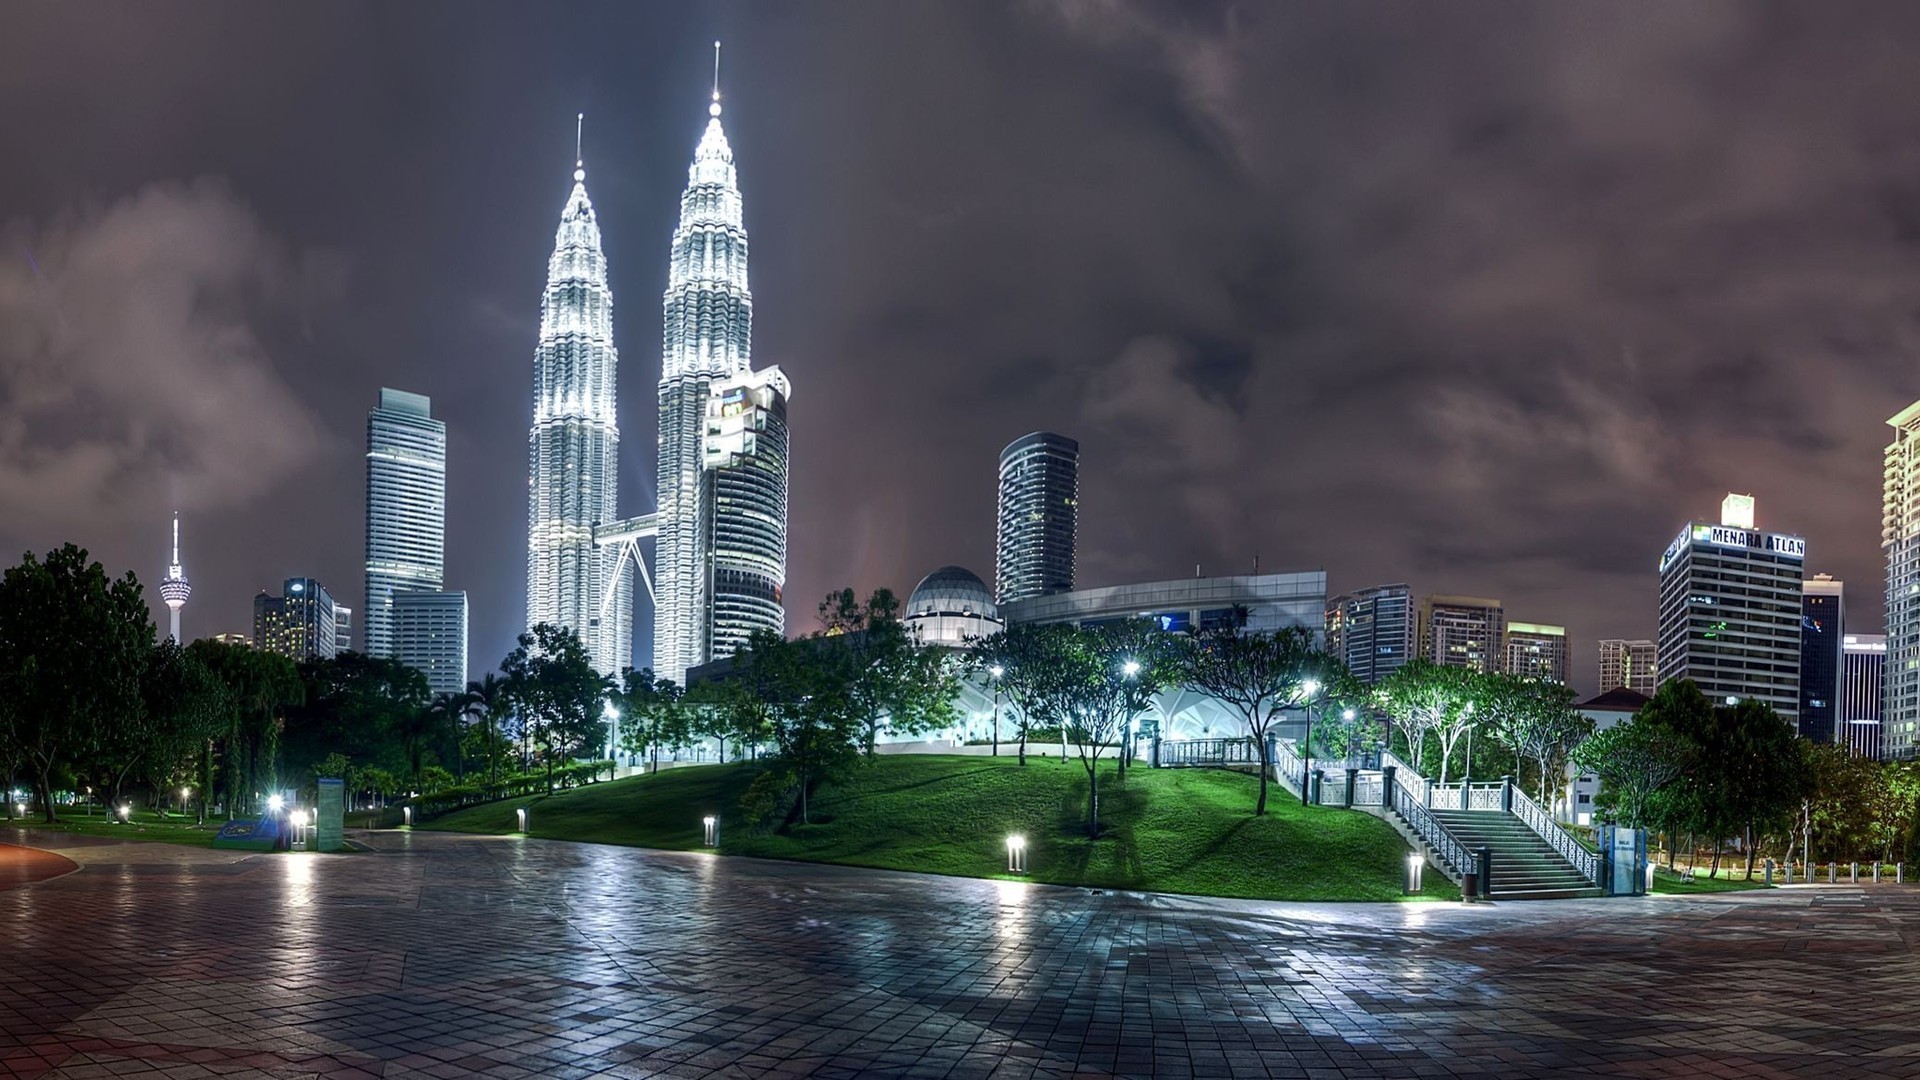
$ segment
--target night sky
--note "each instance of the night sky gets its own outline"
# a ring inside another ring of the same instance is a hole
[[[361,607],[365,415],[384,385],[430,394],[450,433],[448,585],[471,593],[475,673],[506,652],[523,616],[532,359],[547,255],[571,179],[575,112],[609,257],[621,367],[623,513],[650,510],[661,293],[678,198],[705,115],[713,39],[726,41],[723,88],[752,244],[755,366],[778,363],[794,381],[789,628],[808,632],[819,595],[844,584],[907,590],[933,567],[960,562],[991,580],[996,453],[1016,435],[1047,427],[1082,441],[1081,585],[1249,571],[1325,568],[1334,592],[1384,582],[1505,599],[1510,618],[1570,626],[1578,690],[1593,690],[1595,638],[1654,634],[1657,556],[1686,519],[1713,516],[1726,490],[1754,492],[1761,526],[1808,536],[1809,566],[1848,581],[1852,631],[1880,631],[1879,478],[1886,419],[1920,393],[1920,7],[1896,6],[1140,3],[490,4],[15,3],[0,15],[0,549],[17,552],[73,540],[152,585],[164,570],[169,510],[184,512],[188,636],[249,630],[252,594],[307,573]]]

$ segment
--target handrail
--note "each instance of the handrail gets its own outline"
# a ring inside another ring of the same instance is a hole
[[[1461,876],[1476,876],[1481,872],[1477,856],[1439,821],[1423,803],[1407,796],[1406,790],[1396,783],[1392,807],[1441,860],[1452,865]]]
[[[1598,854],[1588,849],[1562,827],[1515,784],[1512,791],[1512,812],[1533,830],[1590,881],[1596,884],[1601,883],[1601,868]]]
[[[1276,777],[1283,785],[1298,794],[1303,790],[1308,780],[1305,774],[1305,766],[1294,750],[1292,741],[1287,739],[1276,739],[1273,744],[1272,765]]]

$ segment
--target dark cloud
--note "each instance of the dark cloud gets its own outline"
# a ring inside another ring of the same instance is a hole
[[[0,496],[21,510],[0,531],[15,547],[75,536],[156,572],[136,492],[178,483],[204,501],[202,618],[229,629],[251,589],[299,569],[359,588],[359,427],[381,384],[429,392],[453,428],[450,579],[474,594],[476,657],[502,653],[521,612],[530,362],[541,274],[571,162],[572,113],[587,109],[590,182],[607,231],[623,367],[626,506],[648,500],[658,313],[668,235],[702,115],[707,42],[727,38],[728,119],[753,233],[757,364],[779,363],[795,380],[792,624],[809,627],[814,597],[842,583],[904,587],[947,561],[990,569],[995,454],[1036,427],[1075,434],[1084,444],[1082,575],[1087,584],[1248,568],[1326,567],[1336,590],[1387,580],[1505,598],[1514,618],[1570,624],[1588,678],[1594,637],[1652,634],[1655,559],[1675,530],[1731,489],[1756,493],[1763,524],[1807,534],[1812,563],[1851,581],[1855,629],[1878,629],[1877,487],[1885,418],[1920,394],[1920,114],[1911,62],[1920,15],[1904,5],[1687,4],[1398,6],[1038,0],[1004,4],[667,7],[663,5],[58,6],[14,14],[0,57],[0,134],[25,153],[0,181],[0,204],[68,266],[89,232],[115,253],[71,296],[109,366],[48,367],[48,309],[16,244],[0,272],[5,354]],[[161,308],[164,350],[137,347],[136,283],[185,276]],[[82,398],[95,424],[29,437]],[[221,384],[218,400],[182,399],[168,373]],[[129,262],[149,219],[178,238]],[[316,279],[297,250],[341,252]]]

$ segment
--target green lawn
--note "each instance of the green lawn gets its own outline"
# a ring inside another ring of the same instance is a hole
[[[1703,867],[1698,876],[1691,882],[1676,873],[1671,873],[1663,866],[1657,868],[1652,889],[1654,894],[1688,895],[1742,891],[1771,888],[1763,882],[1758,868],[1752,881],[1744,880],[1745,869],[1743,862],[1738,869],[1723,866],[1718,877],[1707,877]]]
[[[510,800],[453,812],[423,827],[481,833],[512,832],[516,807],[529,807],[533,836],[676,849],[700,847],[703,815],[720,815],[722,853],[979,877],[1006,877],[1005,838],[1016,832],[1028,838],[1030,880],[1070,885],[1285,900],[1400,900],[1406,845],[1387,824],[1361,813],[1303,806],[1274,786],[1265,818],[1251,816],[1257,782],[1245,774],[1212,770],[1132,770],[1122,783],[1107,764],[1101,777],[1103,837],[1089,842],[1082,829],[1087,778],[1078,762],[1034,761],[1023,769],[1011,758],[885,754],[815,796],[809,823],[780,834],[749,832],[739,824],[738,800],[754,774],[751,764],[691,767],[539,797]],[[1457,889],[1436,872],[1428,872],[1423,899],[1457,899]]]
[[[111,822],[97,811],[90,816],[68,808],[61,808],[59,823],[50,826],[36,818],[0,822],[0,826],[15,826],[34,832],[63,832],[125,840],[139,840],[209,846],[224,820],[211,820],[204,826],[196,825],[191,817],[172,815],[161,816],[147,810],[136,810],[127,824]]]

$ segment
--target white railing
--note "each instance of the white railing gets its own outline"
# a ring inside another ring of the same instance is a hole
[[[1306,781],[1304,764],[1295,751],[1293,741],[1285,739],[1275,740],[1272,758],[1272,766],[1276,778],[1287,788],[1297,794],[1302,793]]]
[[[1356,776],[1354,788],[1353,803],[1357,806],[1380,806],[1384,797],[1384,774],[1373,772],[1362,772]]]
[[[1433,789],[1431,804],[1432,809],[1456,811],[1462,810],[1499,812],[1503,810],[1501,794],[1503,783],[1486,784],[1464,784],[1436,785]]]
[[[1430,811],[1428,807],[1409,797],[1407,787],[1396,783],[1392,807],[1432,851],[1440,859],[1453,867],[1456,873],[1462,877],[1479,875],[1480,868],[1476,855],[1448,830]]]
[[[1417,771],[1406,765],[1391,753],[1383,752],[1382,757],[1383,766],[1393,767],[1395,771],[1395,785],[1396,791],[1393,796],[1396,802],[1402,800],[1419,805],[1426,805],[1427,785],[1425,780]]]
[[[1553,817],[1531,799],[1516,785],[1512,792],[1512,812],[1547,842],[1585,877],[1596,884],[1600,884],[1601,868],[1598,854],[1588,849],[1551,818]]]

